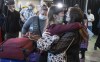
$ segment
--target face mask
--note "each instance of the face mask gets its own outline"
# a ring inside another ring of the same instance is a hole
[[[46,15],[47,12],[43,10],[41,10],[40,14],[45,15]]]
[[[69,15],[70,14],[66,15],[66,21],[69,22],[71,20]]]
[[[62,23],[63,21],[63,17],[59,17],[55,20],[59,23]]]
[[[90,14],[90,12],[87,13]]]
[[[66,17],[66,21],[69,22],[70,21],[70,17]]]
[[[40,13],[43,14],[44,14],[44,11],[42,9]]]
[[[46,20],[47,18],[47,16],[43,15],[40,14],[39,17],[41,20]]]
[[[31,10],[33,9],[32,6],[29,6],[28,9]]]

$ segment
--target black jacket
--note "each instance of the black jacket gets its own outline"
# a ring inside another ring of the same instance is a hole
[[[79,33],[79,31],[71,31],[73,32],[68,32],[63,35],[60,39],[59,41],[55,42],[55,44],[50,45],[52,46],[49,51],[50,52],[56,54],[58,54],[66,50],[71,42],[72,42],[73,37],[74,39],[74,40],[70,47],[67,51],[66,53],[67,55],[67,62],[79,62],[79,55],[80,43],[81,37]],[[57,43],[57,44],[56,45],[56,43]]]
[[[20,13],[15,10],[14,12],[10,12],[9,9],[7,15],[5,22],[5,26],[4,24],[5,28],[5,32],[10,33],[15,33],[20,31],[20,26],[19,22],[20,18]]]
[[[1,28],[4,23],[5,18],[4,17],[1,13],[0,16],[0,26]]]
[[[99,17],[99,21],[97,27],[98,28],[100,29],[100,9],[99,7],[98,13]]]

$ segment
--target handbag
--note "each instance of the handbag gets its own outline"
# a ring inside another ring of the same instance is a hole
[[[88,34],[90,39],[94,34],[92,33],[94,32],[92,32],[87,28]]]

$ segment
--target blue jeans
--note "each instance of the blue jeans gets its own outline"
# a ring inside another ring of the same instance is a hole
[[[88,26],[88,28],[92,33],[92,26]]]

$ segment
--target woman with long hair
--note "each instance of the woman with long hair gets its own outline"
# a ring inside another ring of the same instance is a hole
[[[65,18],[69,18],[67,20],[68,22],[69,23],[64,25],[63,23],[63,19],[64,13],[63,9],[59,9],[55,6],[52,6],[49,11],[48,14],[49,27],[47,29],[42,35],[42,39],[41,37],[37,42],[37,48],[40,48],[38,49],[48,51],[48,61],[46,62],[79,62],[79,53],[80,45],[80,41],[83,37],[84,38],[86,37],[82,36],[82,30],[80,30],[82,28],[78,27],[78,29],[76,28],[75,27],[75,25],[73,26],[67,25],[69,24],[76,23],[76,22],[80,24],[79,26],[80,26],[82,21],[83,14],[81,10],[73,7],[69,8],[67,14],[66,13],[67,17]],[[71,30],[70,28],[68,31],[68,27],[70,26],[71,28],[74,27],[75,28],[74,29]],[[60,28],[56,28],[56,31],[53,30],[55,30],[55,26],[60,26]],[[62,28],[65,26],[67,28]],[[81,32],[80,34],[80,31],[81,31]],[[55,32],[52,32],[53,31]]]

